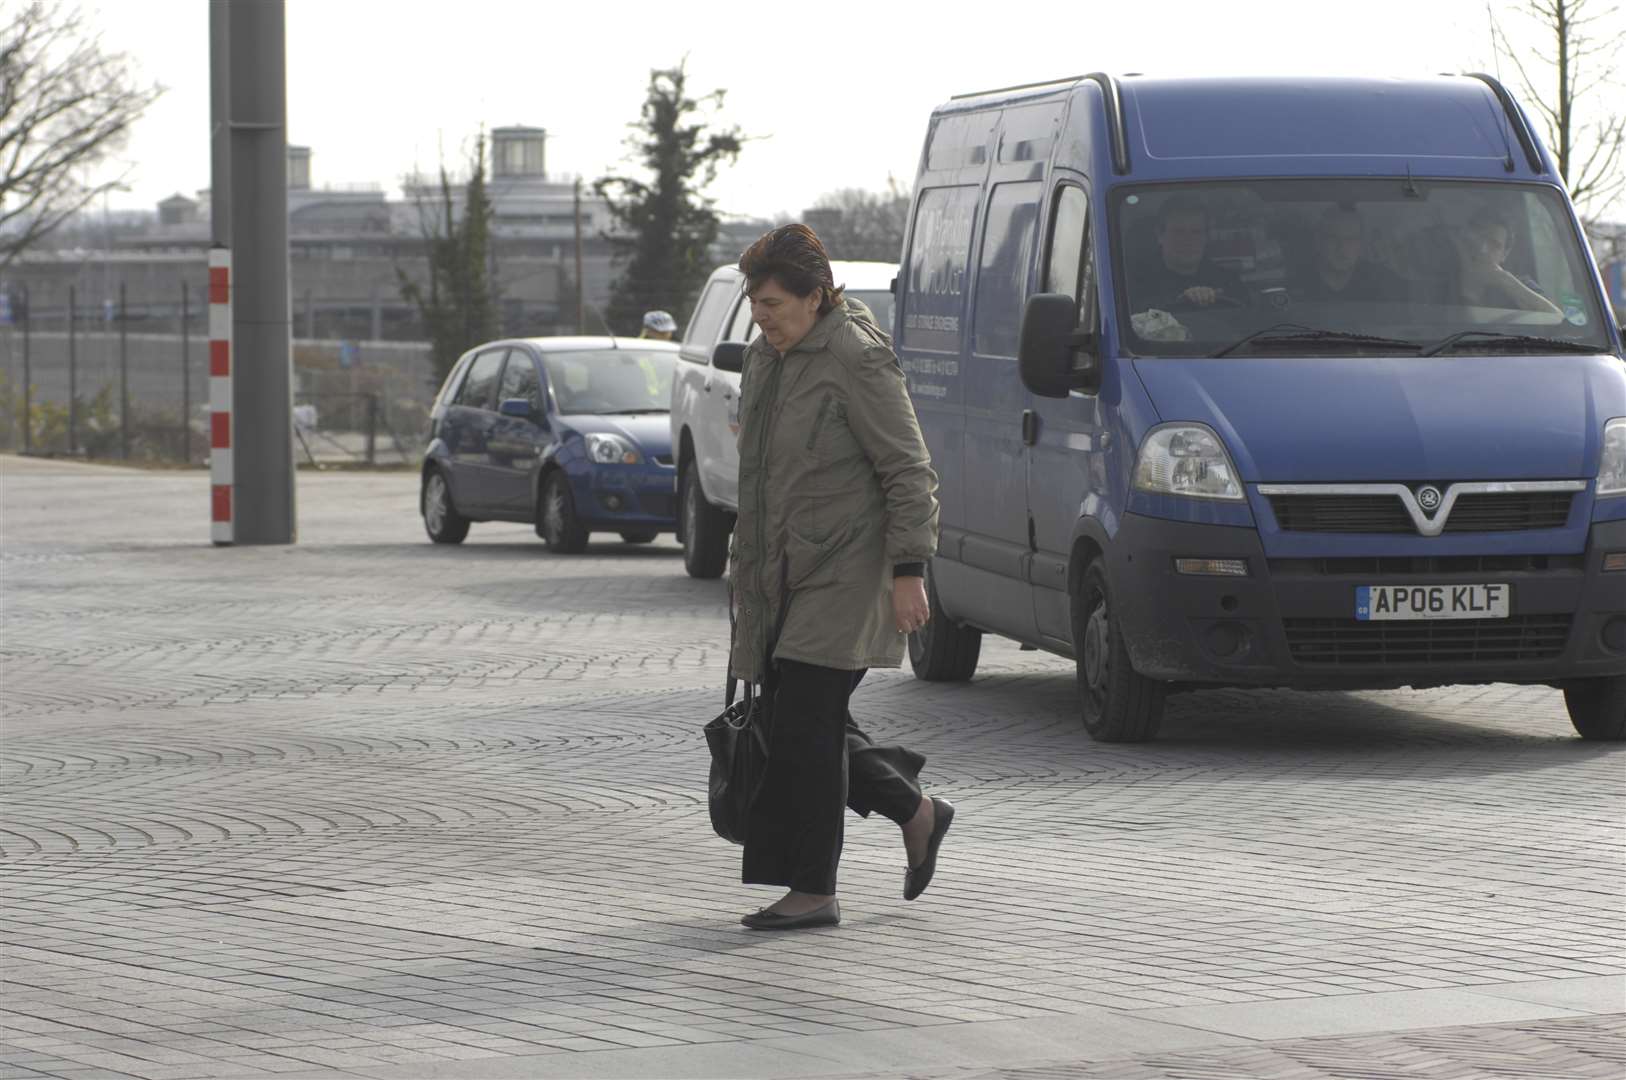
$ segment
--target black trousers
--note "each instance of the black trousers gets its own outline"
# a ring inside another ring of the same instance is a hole
[[[858,728],[848,709],[849,697],[866,672],[828,668],[794,661],[779,661],[775,670],[769,769],[749,821],[744,847],[742,879],[744,883],[777,885],[812,894],[834,894],[844,835],[844,807],[866,816],[875,811],[901,825],[913,817],[922,797],[917,778],[926,758],[901,746],[877,746]]]

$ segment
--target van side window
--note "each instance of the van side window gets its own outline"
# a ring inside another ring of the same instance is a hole
[[[732,281],[715,281],[708,286],[687,329],[684,339],[684,345],[695,344],[709,356],[712,345],[718,340],[717,335],[728,309],[729,303],[737,293]]]
[[[1050,242],[1043,291],[1071,295],[1079,303],[1077,323],[1080,327],[1093,327],[1095,316],[1095,300],[1094,261],[1091,247],[1087,195],[1078,186],[1066,185],[1058,191],[1051,226]]]
[[[482,353],[475,358],[459,392],[456,404],[472,408],[491,410],[495,408],[494,394],[496,390],[504,358],[508,350],[500,348]]]
[[[1041,186],[1039,182],[1021,182],[996,185],[990,198],[979,261],[974,319],[974,352],[983,355],[1015,357],[1027,279],[1037,224]]]
[[[734,342],[749,342],[754,336],[756,328],[752,320],[750,302],[748,298],[742,298],[731,321],[728,332],[722,340]]]
[[[954,353],[960,350],[962,342],[961,319],[969,256],[980,189],[973,185],[922,190],[917,199],[907,257],[901,273],[903,316],[901,325],[902,345],[913,350]]]

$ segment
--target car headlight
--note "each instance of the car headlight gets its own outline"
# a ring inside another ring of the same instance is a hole
[[[1610,419],[1604,427],[1603,450],[1596,492],[1598,497],[1626,495],[1626,417]]]
[[[1198,424],[1169,424],[1155,428],[1146,436],[1138,455],[1134,476],[1134,486],[1141,491],[1218,500],[1242,500],[1245,496],[1236,471],[1219,437],[1208,427]]]
[[[585,436],[586,445],[589,459],[595,463],[636,465],[640,463],[642,459],[637,449],[627,440],[613,434],[591,433]]]

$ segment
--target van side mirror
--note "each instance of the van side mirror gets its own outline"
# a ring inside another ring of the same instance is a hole
[[[511,398],[502,400],[499,405],[499,411],[501,415],[523,419],[534,419],[535,411],[531,402],[524,398]]]
[[[744,359],[747,346],[740,342],[725,341],[717,344],[714,349],[712,356],[712,366],[718,370],[735,373],[740,373],[743,369]]]
[[[1092,393],[1099,389],[1101,369],[1094,335],[1076,328],[1078,301],[1066,294],[1044,293],[1030,296],[1024,308],[1018,347],[1019,369],[1023,384],[1033,393],[1043,397],[1065,398],[1073,388]]]

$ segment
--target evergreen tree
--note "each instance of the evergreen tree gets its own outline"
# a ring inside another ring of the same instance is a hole
[[[475,345],[499,336],[498,317],[490,232],[492,210],[485,184],[484,134],[478,137],[469,179],[463,186],[461,222],[457,217],[453,184],[443,165],[440,170],[440,206],[432,206],[420,196],[419,208],[428,272],[427,290],[397,267],[402,297],[418,308],[430,346],[437,387],[444,380],[459,356]]]
[[[595,190],[606,200],[617,229],[610,239],[622,269],[613,288],[608,318],[613,329],[636,334],[644,311],[661,308],[684,320],[712,268],[710,251],[718,232],[718,218],[703,190],[715,179],[719,166],[736,160],[744,141],[737,127],[713,131],[705,115],[721,108],[725,91],[720,89],[698,98],[689,96],[683,62],[674,68],[651,71],[647,97],[627,142],[631,159],[641,165],[647,179],[610,175],[595,182]]]

